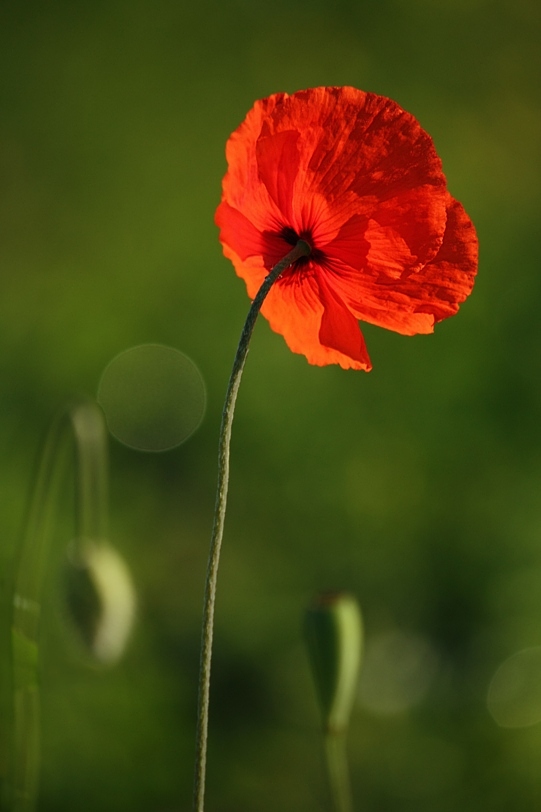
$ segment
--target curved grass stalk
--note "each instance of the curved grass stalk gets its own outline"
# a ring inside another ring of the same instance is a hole
[[[15,812],[32,812],[36,806],[40,760],[40,705],[37,673],[39,654],[39,632],[43,583],[50,551],[48,528],[52,510],[54,492],[60,471],[64,441],[70,434],[74,441],[76,461],[76,543],[80,544],[86,539],[99,540],[107,536],[107,434],[101,409],[91,401],[81,401],[69,405],[56,416],[47,434],[38,465],[19,556],[13,595],[11,664],[12,668],[11,754],[8,792],[4,794],[4,807]]]

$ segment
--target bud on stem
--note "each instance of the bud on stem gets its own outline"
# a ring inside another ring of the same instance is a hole
[[[307,611],[305,625],[306,636],[312,671],[321,707],[326,759],[330,788],[335,812],[353,812],[346,748],[346,735],[357,688],[361,656],[363,631],[360,610],[356,601],[353,597],[344,593],[321,593]]]
[[[323,727],[326,732],[346,732],[357,688],[362,646],[362,620],[357,601],[351,596],[344,593],[324,593],[319,595],[307,612],[305,626],[308,649],[313,673],[323,717]]]

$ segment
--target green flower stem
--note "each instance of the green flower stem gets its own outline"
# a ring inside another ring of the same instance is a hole
[[[107,510],[107,436],[102,413],[98,406],[90,401],[81,401],[70,405],[57,415],[48,432],[39,462],[20,551],[13,598],[12,635],[12,686],[13,696],[11,777],[8,808],[16,812],[32,812],[36,803],[40,756],[39,738],[40,728],[40,710],[37,674],[42,587],[49,553],[49,535],[47,531],[53,502],[53,495],[61,468],[59,464],[66,434],[71,434],[75,442],[76,460],[76,544],[88,539],[98,540],[105,538]]]
[[[12,724],[13,706],[11,629],[13,586],[12,574],[4,557],[0,564],[0,812],[8,812],[11,807],[11,778],[12,756]]]
[[[346,731],[335,732],[329,730],[325,735],[325,751],[330,788],[334,812],[352,812],[353,809],[346,749]]]
[[[76,467],[76,541],[78,545],[88,539],[95,543],[108,538],[108,518],[109,514],[108,503],[108,435],[102,410],[94,401],[83,401],[70,411],[71,430],[75,441]]]
[[[273,268],[265,279],[252,303],[240,338],[229,381],[223,408],[219,442],[217,493],[205,588],[199,680],[199,686],[194,787],[194,812],[204,812],[204,802],[208,730],[210,679],[216,588],[220,554],[226,510],[229,473],[229,460],[231,433],[235,404],[252,333],[258,315],[262,305],[273,284],[280,275],[284,271],[297,260],[310,254],[312,248],[305,241],[299,240],[294,248]]]

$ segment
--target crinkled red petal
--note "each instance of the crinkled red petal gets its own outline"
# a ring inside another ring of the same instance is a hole
[[[308,361],[315,365],[338,364],[345,369],[371,370],[371,364],[358,323],[329,286],[324,283],[322,291],[319,271],[312,269],[297,275],[293,274],[279,280],[271,289],[262,307],[262,312],[268,320],[273,330],[281,334],[292,351],[305,355]]]
[[[435,323],[455,314],[472,290],[477,270],[478,244],[475,228],[461,204],[449,195],[446,232],[438,254],[418,272],[403,275],[402,279],[391,281],[384,278],[372,279],[363,276],[356,300],[352,296],[357,281],[351,271],[344,270],[334,278],[334,286],[358,319],[408,335],[433,332]]]
[[[229,169],[223,184],[223,200],[246,215],[257,229],[271,231],[279,224],[289,226],[298,232],[313,230],[318,249],[335,239],[342,225],[356,214],[387,226],[400,236],[409,249],[409,269],[419,269],[435,255],[441,243],[445,226],[445,179],[431,139],[422,129],[416,119],[389,99],[352,88],[316,88],[289,96],[278,94],[256,103],[243,123],[229,140],[226,151]],[[239,244],[234,248],[239,255],[245,253]],[[392,242],[387,253],[392,253]]]
[[[296,131],[289,130],[280,132],[272,136],[260,136],[256,142],[256,156],[259,178],[266,188],[270,196],[284,217],[284,222],[290,222],[292,218],[292,191],[299,167],[300,158],[298,144],[300,134]]]

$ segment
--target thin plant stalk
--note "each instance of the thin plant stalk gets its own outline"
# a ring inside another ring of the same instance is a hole
[[[9,812],[11,805],[11,786],[13,718],[12,654],[11,633],[13,586],[13,575],[9,566],[0,564],[0,812]]]
[[[303,240],[299,240],[296,245],[270,272],[265,279],[252,303],[241,334],[229,381],[223,408],[219,442],[217,491],[213,526],[207,570],[203,614],[197,722],[195,771],[194,784],[194,812],[204,812],[204,805],[209,711],[210,680],[215,601],[219,562],[226,510],[229,474],[229,463],[231,432],[237,395],[253,329],[261,307],[273,284],[283,272],[297,260],[310,254],[311,246]]]
[[[350,783],[348,762],[346,748],[346,731],[327,731],[325,735],[325,753],[333,808],[333,812],[353,812],[351,788]]]
[[[97,540],[105,537],[107,517],[107,437],[102,412],[92,401],[82,401],[70,405],[55,418],[47,434],[39,461],[21,546],[13,597],[12,634],[12,728],[11,781],[9,807],[14,812],[32,812],[36,803],[40,761],[40,708],[37,673],[39,649],[39,631],[43,582],[50,550],[48,527],[54,501],[53,496],[60,471],[65,435],[71,434],[74,440],[76,455],[76,544],[90,538]]]

